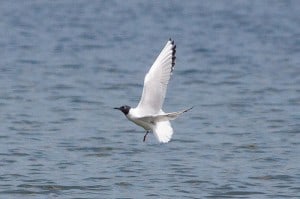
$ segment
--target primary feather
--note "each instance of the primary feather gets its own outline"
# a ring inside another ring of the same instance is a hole
[[[137,108],[142,111],[140,114],[145,116],[146,115],[150,115],[159,113],[162,108],[166,93],[168,83],[175,65],[175,60],[176,46],[172,40],[170,39],[165,46],[146,75],[144,81],[144,86],[141,98]]]

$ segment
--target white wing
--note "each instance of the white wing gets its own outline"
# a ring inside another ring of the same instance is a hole
[[[182,114],[186,112],[187,112],[193,108],[193,107],[186,109],[181,111],[168,113],[163,113],[165,112],[161,111],[160,114],[156,115],[145,116],[140,118],[139,119],[147,123],[154,123],[166,121],[174,120]]]
[[[136,108],[141,111],[142,109],[142,115],[150,115],[157,114],[161,110],[165,97],[168,83],[173,70],[174,69],[175,61],[176,46],[172,40],[170,39],[165,46],[146,75],[144,81],[144,86],[143,91],[140,102]]]

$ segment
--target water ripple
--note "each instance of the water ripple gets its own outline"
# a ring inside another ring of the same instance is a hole
[[[2,1],[0,8],[1,21],[0,26],[0,123],[0,198],[242,198],[299,198],[300,187],[299,164],[300,95],[299,44],[299,1],[273,1],[271,7],[268,1],[189,1],[131,2],[115,1],[28,1],[21,3]],[[195,105],[193,110],[172,122],[174,133],[172,141],[167,144],[159,144],[152,133],[146,143],[142,142],[144,130],[127,121],[126,117],[111,108],[125,104],[135,106],[139,101],[145,75],[169,36],[175,40],[178,48],[175,69],[168,87],[164,110],[171,111]]]

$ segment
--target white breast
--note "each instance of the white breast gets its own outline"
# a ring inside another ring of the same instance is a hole
[[[139,115],[138,111],[134,108],[131,108],[129,112],[126,116],[129,120],[142,127],[146,130],[149,131],[147,130],[152,130],[154,126],[154,124],[141,120],[140,118],[144,116]]]

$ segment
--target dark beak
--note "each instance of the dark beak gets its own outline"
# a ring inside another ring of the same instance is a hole
[[[120,110],[120,108],[116,107],[114,109]]]

